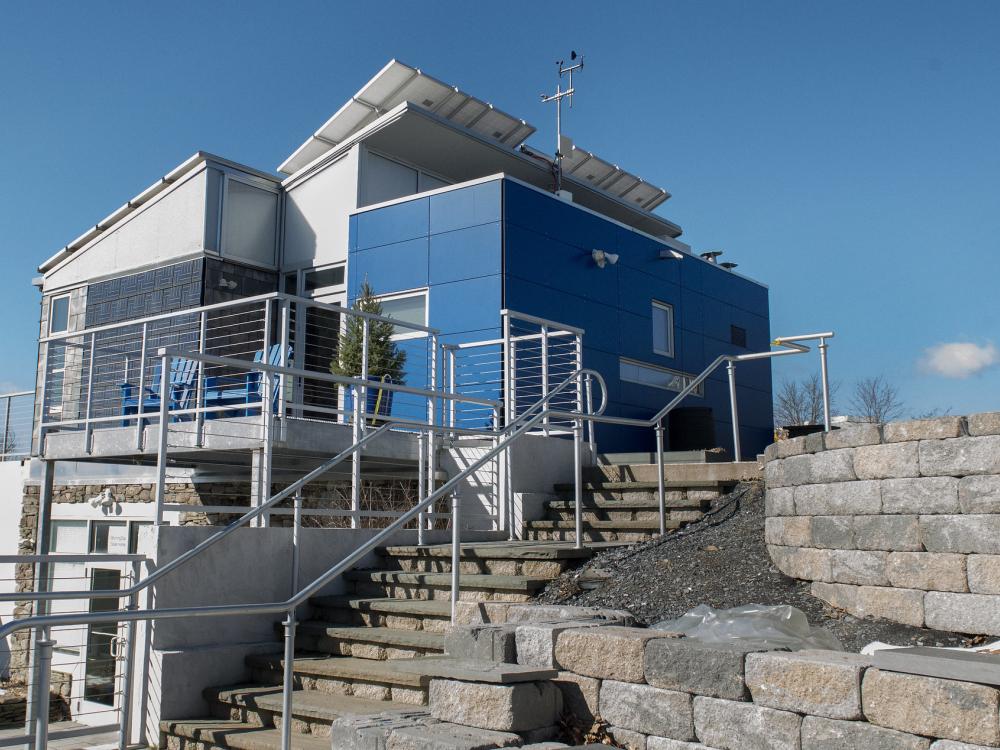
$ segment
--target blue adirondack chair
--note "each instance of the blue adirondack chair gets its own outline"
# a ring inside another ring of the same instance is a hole
[[[193,407],[196,391],[199,367],[196,361],[183,358],[173,358],[170,365],[168,407],[171,411],[187,409]],[[130,383],[120,383],[123,416],[139,414],[140,402],[143,413],[157,413],[161,406],[161,395],[160,391],[162,367],[161,361],[157,360],[154,367],[150,384],[143,388],[144,394],[133,393],[138,389]],[[123,426],[127,426],[132,422],[123,419]],[[175,417],[175,419],[186,419],[190,416]],[[147,424],[148,420],[144,419],[142,423]]]
[[[210,419],[226,416],[251,416],[259,414],[262,397],[261,388],[262,372],[252,370],[242,377],[220,376],[211,376],[206,378],[205,387],[205,405],[209,407],[232,406],[245,408],[232,411],[209,412],[205,417]],[[269,347],[267,363],[273,366],[281,366],[281,344]],[[272,395],[273,410],[277,411],[277,405],[280,383],[275,377]],[[260,350],[255,353],[253,362],[261,364],[264,360],[264,350]],[[287,362],[292,362],[293,350],[288,346]]]

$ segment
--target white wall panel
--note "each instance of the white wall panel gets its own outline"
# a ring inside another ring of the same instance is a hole
[[[285,199],[284,254],[282,268],[287,269],[309,267],[345,261],[348,253],[349,227],[349,213],[357,208],[358,184],[358,146],[343,157],[290,189]]]
[[[203,250],[204,237],[206,174],[202,171],[164,194],[155,201],[103,235],[87,248],[77,251],[66,264],[50,274],[45,281],[46,291],[112,275],[124,275],[135,269],[168,263]]]

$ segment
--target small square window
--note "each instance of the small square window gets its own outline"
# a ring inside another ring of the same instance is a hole
[[[653,351],[657,354],[668,357],[674,357],[673,311],[673,307],[669,304],[652,300],[652,329]]]
[[[68,328],[69,307],[70,299],[69,294],[51,298],[49,312],[49,330],[50,334],[66,332]]]
[[[747,348],[747,333],[746,329],[735,325],[731,325],[731,343],[736,346],[743,348]]]
[[[384,317],[393,318],[405,324],[427,325],[427,295],[424,291],[420,293],[379,299]],[[404,325],[395,327],[394,338],[423,337],[425,333]]]

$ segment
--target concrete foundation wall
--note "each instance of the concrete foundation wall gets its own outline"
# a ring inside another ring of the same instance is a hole
[[[775,443],[765,452],[766,534],[769,551],[777,567],[789,576],[812,581],[812,594],[858,617],[873,616],[941,630],[1000,636],[1000,412],[855,427]]]

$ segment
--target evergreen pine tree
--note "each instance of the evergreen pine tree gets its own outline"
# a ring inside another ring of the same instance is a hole
[[[381,380],[385,375],[394,383],[401,384],[406,355],[391,339],[394,333],[394,325],[387,322],[369,320],[368,353],[368,376]],[[361,375],[364,334],[364,318],[351,316],[348,321],[345,332],[340,341],[338,359],[331,362],[330,369],[333,374],[348,377],[357,377]],[[353,310],[378,315],[383,315],[382,304],[377,298],[369,282],[365,279],[353,306]]]

